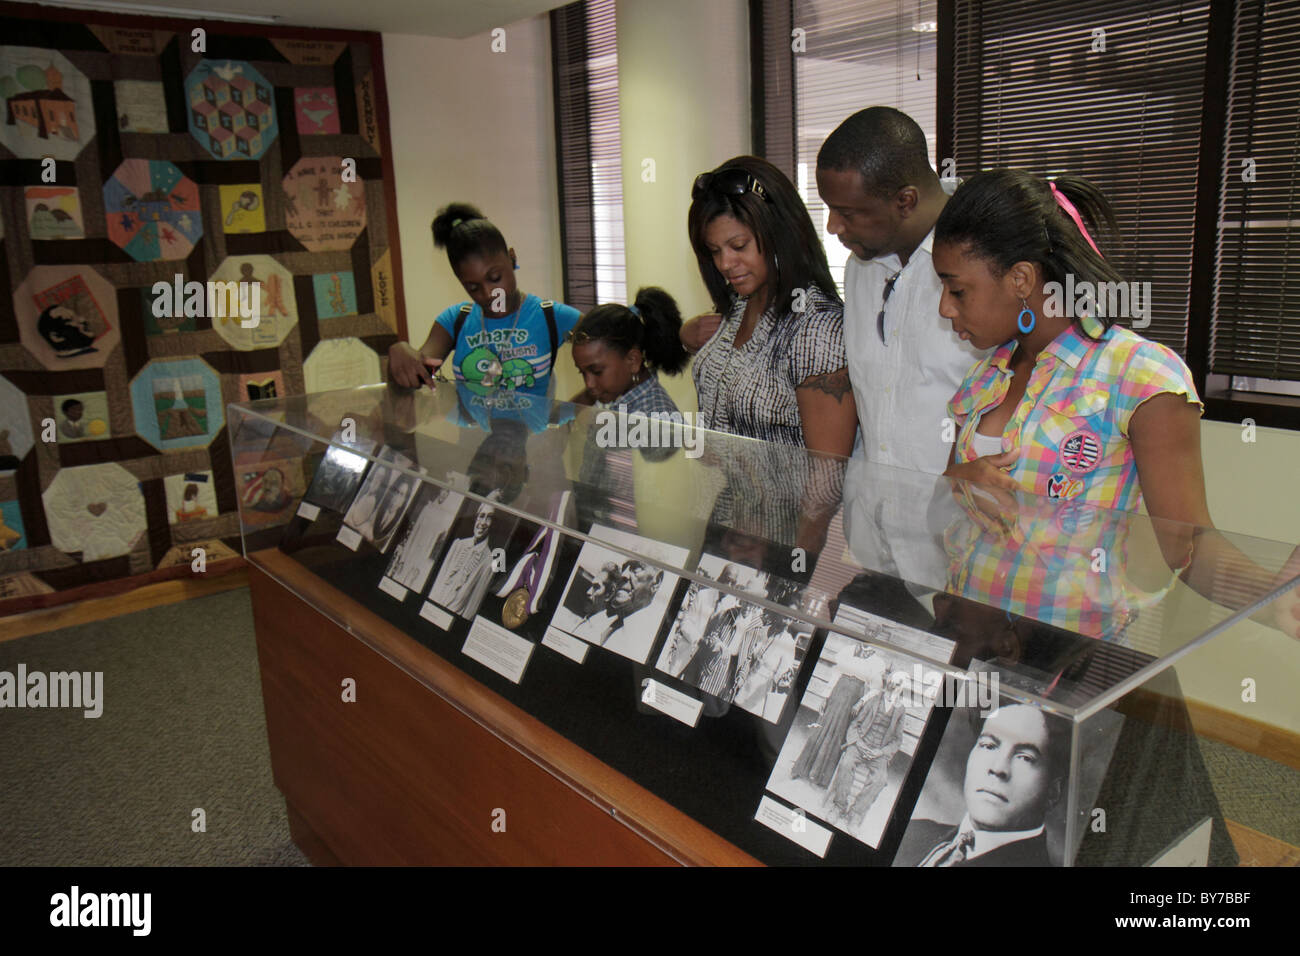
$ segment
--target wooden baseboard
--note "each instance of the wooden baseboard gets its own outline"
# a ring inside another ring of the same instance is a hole
[[[152,607],[161,606],[248,586],[247,565],[240,559],[237,566],[234,562],[225,562],[221,573],[210,572],[144,585],[125,592],[27,612],[0,618],[0,642],[127,614]]]
[[[1193,700],[1186,700],[1187,706],[1197,734],[1291,767],[1300,771],[1300,736],[1277,726],[1248,718],[1227,710]]]
[[[1264,758],[1300,770],[1300,736],[1284,728],[1248,718],[1234,712],[1191,699],[1184,699],[1181,703],[1165,695],[1140,688],[1127,695],[1118,705],[1119,710],[1127,715],[1162,724],[1182,723],[1189,718],[1192,725],[1178,728]]]
[[[1239,866],[1300,866],[1300,849],[1231,820],[1224,820],[1240,859]]]

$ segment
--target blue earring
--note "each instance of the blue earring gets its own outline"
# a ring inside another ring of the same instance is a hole
[[[1034,312],[1028,308],[1026,301],[1022,297],[1022,309],[1018,315],[1017,322],[1018,327],[1021,333],[1027,334],[1033,331],[1036,321],[1036,316]],[[1026,316],[1029,316],[1026,324]]]

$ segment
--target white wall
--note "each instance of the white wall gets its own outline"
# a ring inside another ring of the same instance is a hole
[[[434,317],[447,306],[468,298],[450,270],[444,251],[434,249],[429,228],[437,208],[459,199],[476,204],[501,230],[518,255],[520,287],[544,297],[562,299],[562,283],[548,18],[543,15],[506,26],[506,52],[493,53],[488,33],[460,41],[402,34],[383,34],[405,297],[410,341],[418,345],[428,336]]]

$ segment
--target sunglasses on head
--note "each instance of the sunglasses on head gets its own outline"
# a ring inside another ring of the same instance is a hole
[[[698,200],[705,192],[713,192],[717,194],[739,196],[752,191],[765,201],[771,201],[764,186],[753,176],[745,170],[737,167],[728,167],[718,171],[702,173],[695,180],[692,191],[692,200]]]

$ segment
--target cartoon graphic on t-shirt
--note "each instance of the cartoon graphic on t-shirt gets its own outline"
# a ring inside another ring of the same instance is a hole
[[[476,347],[465,356],[459,365],[467,387],[476,394],[485,395],[497,384],[497,380],[502,372],[502,366],[496,354],[486,347]]]
[[[520,387],[532,387],[535,383],[534,371],[532,365],[527,361],[521,358],[512,358],[503,363],[501,370],[502,378],[501,385],[508,389]]]
[[[551,335],[547,320],[547,307],[551,310],[555,325],[555,343],[561,342],[581,316],[576,309],[558,302],[544,308],[542,299],[530,294],[513,316],[489,317],[490,322],[504,321],[507,327],[489,328],[479,306],[466,303],[450,306],[434,320],[455,339],[455,358],[446,368],[455,372],[456,380],[478,396],[486,396],[495,389],[541,393],[545,388],[552,364]]]

